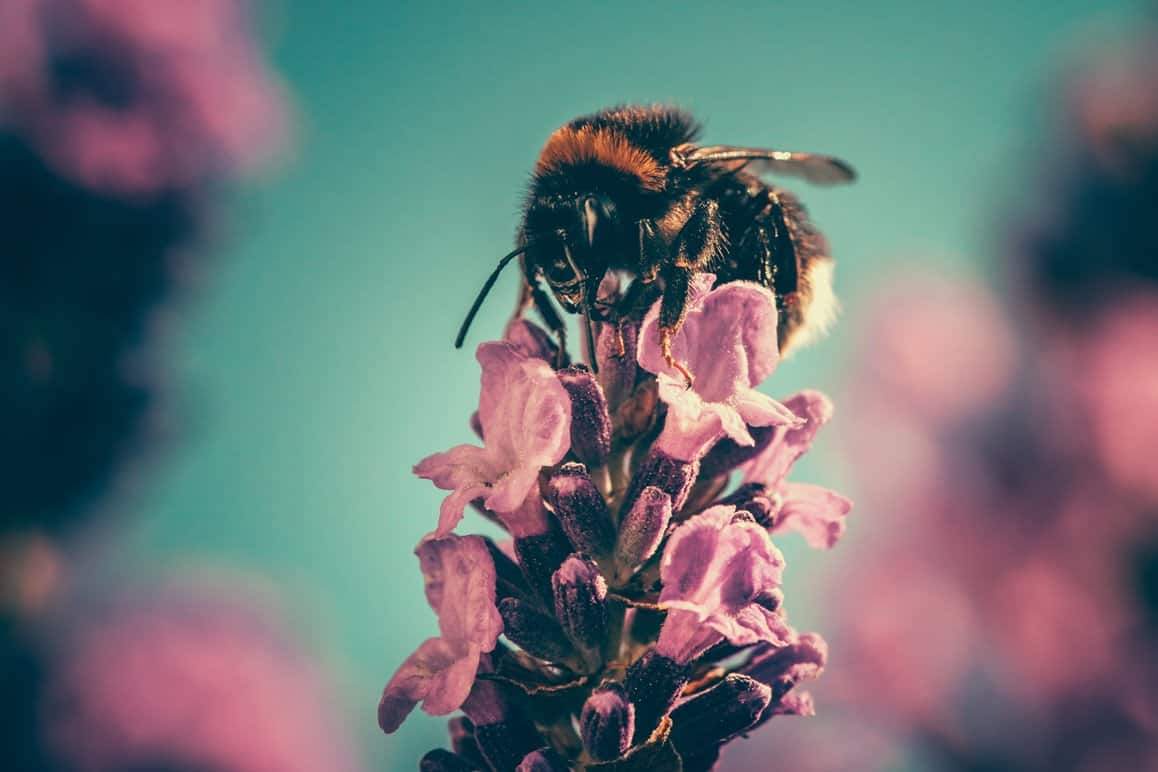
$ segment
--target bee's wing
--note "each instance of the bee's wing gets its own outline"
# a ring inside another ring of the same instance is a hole
[[[673,150],[673,159],[676,163],[689,167],[704,164],[722,164],[738,170],[746,166],[758,174],[780,174],[796,176],[818,185],[844,184],[853,182],[856,178],[856,172],[850,164],[838,158],[817,154],[775,150],[726,146],[685,146]]]

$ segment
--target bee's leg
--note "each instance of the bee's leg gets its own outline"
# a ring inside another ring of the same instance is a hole
[[[662,267],[666,261],[668,249],[652,220],[644,219],[639,222],[640,258],[638,275],[641,282],[647,284],[655,281],[658,277]]]
[[[706,198],[698,204],[677,238],[675,256],[661,270],[664,286],[659,315],[660,343],[663,356],[668,365],[682,374],[690,384],[694,381],[694,377],[681,362],[676,361],[672,353],[672,340],[684,322],[692,278],[697,274],[711,269],[723,250],[724,240],[718,203]]]

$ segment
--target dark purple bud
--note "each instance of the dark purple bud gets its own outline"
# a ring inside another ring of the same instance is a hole
[[[739,487],[730,495],[722,499],[718,503],[737,507],[737,509],[749,512],[757,523],[767,528],[773,524],[774,518],[780,507],[778,497],[767,495],[765,486],[758,483],[749,483]]]
[[[584,704],[580,716],[580,732],[584,748],[591,757],[598,761],[609,761],[623,755],[631,745],[634,728],[634,706],[628,701],[626,691],[617,683],[608,683],[594,691]]]
[[[504,624],[504,635],[512,642],[533,656],[551,662],[562,662],[573,654],[573,647],[556,620],[528,603],[515,598],[505,598],[497,605]]]
[[[558,372],[558,376],[571,398],[572,408],[571,437],[571,450],[579,460],[590,467],[603,466],[610,452],[611,438],[611,420],[602,388],[590,370],[585,365],[574,365]]]
[[[742,670],[744,674],[769,686],[774,700],[779,701],[800,681],[815,679],[823,672],[827,659],[827,645],[822,637],[814,633],[799,635],[795,640],[784,646],[766,649],[755,656]]]
[[[701,477],[708,479],[730,473],[738,466],[754,458],[767,448],[775,436],[777,427],[757,427],[749,426],[748,431],[756,443],[751,446],[741,446],[727,436],[716,443],[701,460]]]
[[[494,564],[496,576],[496,594],[498,599],[509,597],[515,597],[526,599],[530,597],[523,574],[518,565],[488,537],[482,537]]]
[[[589,665],[595,666],[599,664],[599,650],[605,637],[607,622],[607,610],[606,603],[607,585],[594,562],[579,555],[571,555],[553,576],[554,604],[556,616],[565,633],[582,651]]]
[[[619,533],[615,554],[618,580],[624,581],[654,554],[662,540],[672,515],[671,497],[659,488],[652,486],[643,489],[632,507],[620,524]]]
[[[464,716],[458,716],[448,720],[448,729],[451,740],[451,746],[455,754],[459,756],[472,765],[472,769],[484,770],[488,767],[482,755],[474,735],[474,724]]]
[[[469,422],[470,427],[479,439],[483,439],[484,437],[479,413],[476,411],[471,414]]]
[[[671,742],[681,754],[692,758],[703,755],[713,755],[720,744],[755,724],[773,699],[770,687],[746,676],[732,673],[713,687],[685,702],[672,712]]]
[[[569,772],[570,768],[566,761],[555,751],[547,746],[527,754],[517,768],[515,772]]]
[[[474,736],[480,750],[489,767],[498,770],[514,770],[527,754],[542,746],[542,739],[532,724],[509,699],[504,686],[495,681],[487,679],[477,679],[462,709],[474,725]]]
[[[560,467],[549,480],[547,498],[575,551],[600,557],[610,553],[615,544],[615,532],[611,515],[602,496],[596,488],[583,464],[567,463]]]
[[[420,772],[472,772],[477,768],[452,752],[442,749],[437,749],[429,752],[421,759],[419,767]]]
[[[635,726],[633,743],[644,742],[658,725],[661,718],[668,713],[689,679],[692,665],[682,665],[650,649],[628,668],[624,682],[624,688],[635,709]]]
[[[549,607],[553,608],[554,598],[551,578],[553,574],[572,551],[567,538],[559,528],[554,519],[550,519],[550,527],[543,533],[515,538],[513,543],[521,571],[527,583]]]
[[[608,404],[613,411],[634,392],[638,368],[635,355],[637,344],[638,323],[624,319],[617,324],[601,324],[596,347],[597,357],[599,364],[599,379]]]
[[[635,471],[620,511],[629,512],[646,487],[655,487],[667,494],[671,499],[673,512],[678,512],[686,500],[699,471],[699,464],[695,461],[684,461],[673,458],[659,450],[653,448]]]

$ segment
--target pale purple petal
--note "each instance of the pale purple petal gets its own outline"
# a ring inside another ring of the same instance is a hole
[[[845,518],[853,505],[849,499],[835,492],[817,485],[789,482],[782,485],[780,491],[782,498],[781,508],[775,517],[771,533],[794,531],[801,533],[812,547],[828,549],[835,545],[845,529]]]
[[[385,732],[394,732],[420,700],[425,711],[434,715],[444,715],[459,708],[469,693],[478,668],[481,654],[492,650],[502,630],[502,621],[496,606],[495,571],[493,562],[482,536],[459,537],[452,535],[446,538],[424,540],[416,550],[425,579],[427,599],[439,617],[440,637],[428,639],[405,661],[386,686],[379,707],[379,723]]]
[[[464,658],[449,643],[440,638],[430,638],[423,642],[415,652],[404,662],[385,687],[378,709],[379,726],[387,733],[395,732],[420,701],[428,700],[424,708],[433,715],[440,715],[429,707],[432,702],[439,709],[451,702],[458,702],[441,713],[449,713],[462,704],[469,692],[478,664],[478,652]]]
[[[639,338],[637,356],[641,366],[657,375],[660,397],[668,406],[668,417],[656,446],[674,457],[692,461],[726,435],[742,446],[754,443],[747,426],[798,424],[801,420],[788,409],[754,389],[775,370],[779,357],[777,346],[777,314],[774,295],[764,287],[748,282],[731,282],[708,292],[713,276],[703,274],[697,281],[683,326],[672,341],[672,355],[696,376],[690,387],[680,372],[667,364],[661,353],[657,303],[646,315]]]
[[[447,640],[477,647],[484,651],[490,651],[503,627],[495,603],[495,570],[493,561],[483,539],[478,536],[459,537],[452,535],[446,538],[424,540],[415,551],[424,574],[428,601],[439,616],[439,624],[442,637]]]
[[[490,494],[485,501],[486,507],[492,511],[501,513],[514,512],[520,508],[528,497],[536,489],[540,466],[525,468],[515,468],[497,480],[490,490]]]
[[[503,339],[526,357],[541,359],[553,365],[557,359],[558,348],[552,340],[549,334],[540,327],[525,319],[517,318],[510,321],[505,329]]]
[[[815,435],[832,417],[833,407],[828,397],[817,391],[805,390],[785,400],[782,405],[805,422],[797,427],[780,426],[764,453],[740,466],[745,483],[759,483],[771,488],[777,488],[786,477],[794,463],[811,448]]]
[[[659,602],[670,610],[656,648],[666,655],[684,659],[724,638],[737,645],[782,641],[787,632],[776,603],[770,602],[779,587],[784,561],[765,530],[746,515],[737,516],[734,506],[717,506],[697,515],[676,529],[669,541],[661,563],[662,590]]]
[[[569,395],[549,365],[540,359],[528,358],[509,343],[493,342],[480,345],[477,356],[483,371],[478,420],[485,446],[462,445],[422,460],[413,468],[416,475],[431,480],[437,487],[453,491],[443,502],[436,536],[443,536],[450,532],[462,518],[464,509],[472,501],[481,498],[488,509],[500,515],[509,515],[521,524],[513,527],[525,532],[519,513],[524,511],[536,489],[540,468],[558,463],[565,456],[570,443],[571,403]]]

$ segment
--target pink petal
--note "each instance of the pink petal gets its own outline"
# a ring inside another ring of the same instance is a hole
[[[538,465],[530,468],[520,468],[512,470],[501,478],[491,489],[490,495],[486,499],[485,504],[488,509],[499,514],[514,512],[521,508],[528,496],[537,488],[540,468]]]
[[[414,466],[413,473],[420,478],[431,480],[439,489],[452,490],[469,484],[492,481],[497,474],[492,460],[486,449],[464,444],[455,447],[445,452],[434,454],[423,459]]]
[[[438,523],[433,535],[440,538],[450,535],[464,516],[466,506],[476,499],[483,498],[491,488],[483,483],[475,483],[455,490],[445,497],[440,506],[440,511]]]
[[[453,666],[458,660],[448,643],[439,638],[430,638],[423,642],[415,652],[404,661],[385,687],[378,709],[378,722],[384,732],[391,733],[397,730],[416,705],[430,693],[435,675]]]
[[[712,318],[716,325],[735,325],[739,333],[739,344],[744,353],[744,369],[748,386],[755,387],[772,375],[776,368],[779,360],[777,333],[778,318],[774,293],[765,288],[752,282],[731,282],[718,288],[705,298],[702,313],[707,317]]]
[[[766,450],[758,456],[740,467],[744,475],[744,483],[754,482],[763,484],[773,489],[777,488],[787,475],[795,461],[811,448],[816,434],[832,417],[833,407],[827,396],[818,391],[806,390],[787,398],[782,405],[805,422],[799,425],[780,428]]]
[[[805,421],[785,405],[768,396],[753,389],[749,389],[739,393],[733,402],[739,415],[747,425],[760,427],[769,426],[783,426],[796,427],[803,426]]]
[[[495,605],[496,591],[496,577],[493,561],[483,539],[478,536],[452,537],[424,540],[416,550],[426,582],[427,599],[438,615],[441,636],[459,651],[469,647],[490,651],[502,629],[502,622]]]
[[[783,502],[772,531],[778,533],[789,531],[799,531],[811,547],[827,549],[835,545],[845,530],[845,518],[852,506],[851,500],[835,492],[817,485],[802,483],[785,483],[781,488]]]
[[[422,706],[423,711],[431,715],[446,715],[460,708],[468,696],[477,673],[480,659],[480,652],[476,649],[471,649],[444,669],[434,675],[431,680],[428,692]]]
[[[503,472],[518,467],[530,468],[554,464],[561,460],[569,446],[571,411],[570,397],[550,366],[542,360],[525,358],[508,343],[483,343],[478,350],[478,358],[483,367],[482,388],[479,411],[486,447]]]

